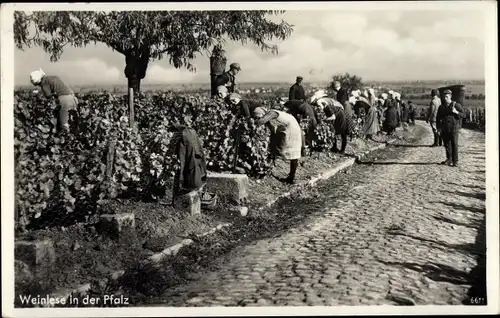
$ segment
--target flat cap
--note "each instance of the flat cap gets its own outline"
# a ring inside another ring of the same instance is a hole
[[[443,93],[444,95],[449,94],[451,95],[452,93],[452,91],[448,89],[444,90]]]
[[[295,79],[299,80],[303,80],[303,77],[301,76],[297,76],[297,78]]]
[[[241,67],[239,63],[233,63],[231,64],[230,65],[230,69],[234,69],[241,70]]]

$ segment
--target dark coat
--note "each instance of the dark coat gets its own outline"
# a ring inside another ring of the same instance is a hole
[[[342,104],[343,106],[349,99],[349,95],[346,89],[342,87],[336,92],[336,100]]]
[[[396,100],[392,99],[393,100],[390,100],[389,99],[385,101],[384,107],[386,108],[385,119],[383,125],[383,129],[386,131],[391,131],[396,128],[398,127],[399,121],[398,109],[397,108]]]
[[[305,118],[310,118],[312,127],[316,127],[318,123],[318,119],[319,117],[314,108],[306,102],[297,100],[288,100],[284,105],[288,110],[288,112],[296,118],[299,123],[300,123],[299,119],[299,115]]]
[[[174,182],[174,196],[179,193],[179,187],[188,192],[199,189],[206,183],[207,170],[206,166],[205,157],[201,143],[194,129],[181,125],[175,125],[177,142],[175,146],[177,158],[179,159],[180,168],[176,175]]]
[[[400,104],[401,112],[401,121],[403,122],[407,122],[409,119],[409,107],[407,103],[403,101],[402,100]]]
[[[352,104],[348,101],[347,100],[344,104],[344,112],[346,119],[348,128],[348,132],[351,134],[354,133],[354,132],[356,128],[356,121],[354,116],[354,112]]]
[[[462,121],[465,116],[465,112],[462,105],[453,101],[448,105],[443,104],[438,108],[437,119],[437,127],[441,132],[446,133],[454,133],[460,131]],[[453,113],[453,106],[458,111],[458,115]]]
[[[226,72],[216,78],[216,87],[221,86],[225,86],[228,90],[229,93],[234,93],[235,85],[235,76],[233,75],[228,71],[229,72]]]
[[[239,114],[243,116],[248,119],[252,117],[254,110],[258,107],[262,107],[263,105],[256,101],[252,100],[241,100],[236,106],[238,109]]]
[[[327,105],[324,109],[325,115],[328,117],[332,117],[330,116],[335,115],[335,119],[333,125],[333,126],[335,130],[335,135],[346,134],[348,134],[348,125],[344,110],[343,108],[334,106],[332,105]]]
[[[302,85],[298,85],[297,82],[290,87],[289,96],[289,100],[300,100],[305,101],[306,99],[305,91]]]

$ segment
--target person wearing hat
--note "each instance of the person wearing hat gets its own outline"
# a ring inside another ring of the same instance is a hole
[[[431,93],[432,99],[430,103],[430,105],[427,116],[426,123],[430,123],[431,128],[433,132],[434,138],[434,142],[431,146],[431,147],[435,147],[443,145],[442,144],[442,140],[440,132],[438,131],[436,123],[437,119],[437,114],[439,109],[441,105],[441,99],[439,98],[439,94],[437,89],[432,89]]]
[[[340,135],[342,140],[340,152],[341,154],[345,154],[345,149],[347,145],[347,138],[349,134],[349,126],[345,114],[343,105],[339,102],[332,98],[329,98],[325,92],[323,90],[315,92],[311,99],[311,105],[317,106],[320,110],[324,112],[327,117],[324,121],[333,122],[333,127],[335,132],[335,136],[333,140],[333,145],[331,150],[334,152],[339,152],[337,145],[337,140],[336,136]]]
[[[300,126],[296,119],[290,114],[275,109],[269,110],[263,107],[257,107],[254,111],[253,115],[257,120],[257,124],[261,125],[265,124],[271,132],[270,148],[271,156],[274,159],[277,155],[290,162],[290,171],[288,177],[281,181],[291,184],[295,184],[295,177],[302,151],[302,134]]]
[[[290,87],[289,94],[289,100],[291,101],[293,100],[306,101],[306,98],[305,91],[302,85],[303,77],[301,76],[297,76],[295,84],[294,84]]]
[[[172,203],[179,197],[193,191],[202,191],[207,181],[207,172],[205,156],[202,144],[195,130],[188,125],[189,119],[185,117],[184,123],[176,122],[169,127],[169,131],[174,132],[171,151],[173,151],[178,160],[178,168],[174,177],[174,181]]]
[[[388,134],[386,135],[392,135],[395,130],[398,126],[399,122],[399,118],[396,100],[394,99],[395,94],[393,91],[389,91],[388,97],[385,101],[384,106],[385,110],[383,126],[383,130]]]
[[[241,67],[239,63],[231,63],[230,66],[229,71],[228,71],[217,77],[216,81],[216,85],[217,87],[221,86],[225,86],[228,90],[229,93],[234,93],[235,85],[235,78],[241,70]]]
[[[441,163],[442,164],[449,165],[454,167],[458,167],[458,136],[461,126],[461,122],[465,116],[465,112],[462,105],[452,100],[452,94],[451,90],[447,89],[443,92],[444,96],[444,103],[439,107],[436,121],[438,130],[441,132],[444,146],[446,150],[446,160]]]
[[[348,101],[349,97],[349,94],[347,90],[343,87],[339,81],[335,81],[334,84],[334,90],[336,94],[336,95],[335,99],[343,105],[344,105],[344,103]]]
[[[305,101],[297,100],[289,100],[285,102],[281,102],[290,114],[300,123],[304,121],[309,122],[304,132],[305,137],[302,140],[302,156],[306,156],[306,149],[312,147],[312,140],[314,136],[314,131],[318,125],[319,117],[317,113],[314,108]]]
[[[226,101],[232,106],[233,106],[238,115],[242,116],[247,119],[248,119],[252,118],[253,110],[254,112],[255,108],[263,106],[262,104],[256,101],[247,99],[243,100],[241,96],[242,95],[240,95],[236,93],[231,93],[225,97]]]
[[[74,94],[73,90],[66,85],[58,76],[49,76],[44,73],[42,69],[40,69],[30,73],[30,80],[33,85],[41,87],[41,89],[46,98],[51,99],[54,97],[58,99],[58,104],[55,113],[57,120],[57,131],[65,130],[69,130],[69,122],[68,124],[70,113],[76,116],[78,101]]]

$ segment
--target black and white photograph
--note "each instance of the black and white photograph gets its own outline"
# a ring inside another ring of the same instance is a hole
[[[2,250],[2,317],[228,316],[303,315],[499,314],[498,125],[498,64],[497,1],[340,1],[322,2],[4,3],[1,9]]]

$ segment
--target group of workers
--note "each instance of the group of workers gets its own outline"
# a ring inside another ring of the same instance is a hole
[[[334,131],[332,151],[344,154],[349,136],[354,133],[359,117],[364,119],[362,133],[368,140],[384,131],[389,135],[393,134],[396,128],[401,125],[414,124],[416,111],[411,102],[407,103],[401,100],[401,94],[391,91],[384,93],[377,97],[373,88],[348,92],[339,82],[334,82],[334,96],[330,97],[324,90],[317,90],[308,101],[302,84],[303,78],[299,76],[290,89],[288,100],[279,99],[286,110],[268,109],[256,101],[243,99],[239,94],[235,93],[235,77],[241,70],[239,63],[232,63],[229,70],[216,78],[217,89],[214,98],[221,98],[244,118],[255,119],[258,125],[266,125],[271,132],[270,149],[271,160],[278,156],[290,162],[289,175],[281,181],[291,184],[295,183],[295,178],[301,157],[306,156],[311,148],[316,127],[323,121],[331,125]],[[206,183],[207,171],[202,145],[196,131],[184,123],[176,122],[171,127],[175,142],[175,152],[180,161],[180,168],[174,180],[174,197],[195,190],[201,191]],[[458,130],[460,118],[464,116],[464,111],[461,105],[451,100],[451,92],[445,90],[444,105],[441,104],[434,89],[428,118],[435,136],[433,147],[443,143],[446,149],[446,159],[442,164],[458,166]],[[58,129],[69,129],[68,120],[69,113],[77,108],[78,101],[72,90],[56,76],[48,76],[40,69],[29,74],[32,84],[40,87],[47,98],[56,97],[59,102],[56,116]],[[239,134],[235,142],[235,148],[239,150]],[[337,136],[341,137],[341,147],[337,148]],[[303,130],[300,123],[306,123]]]

